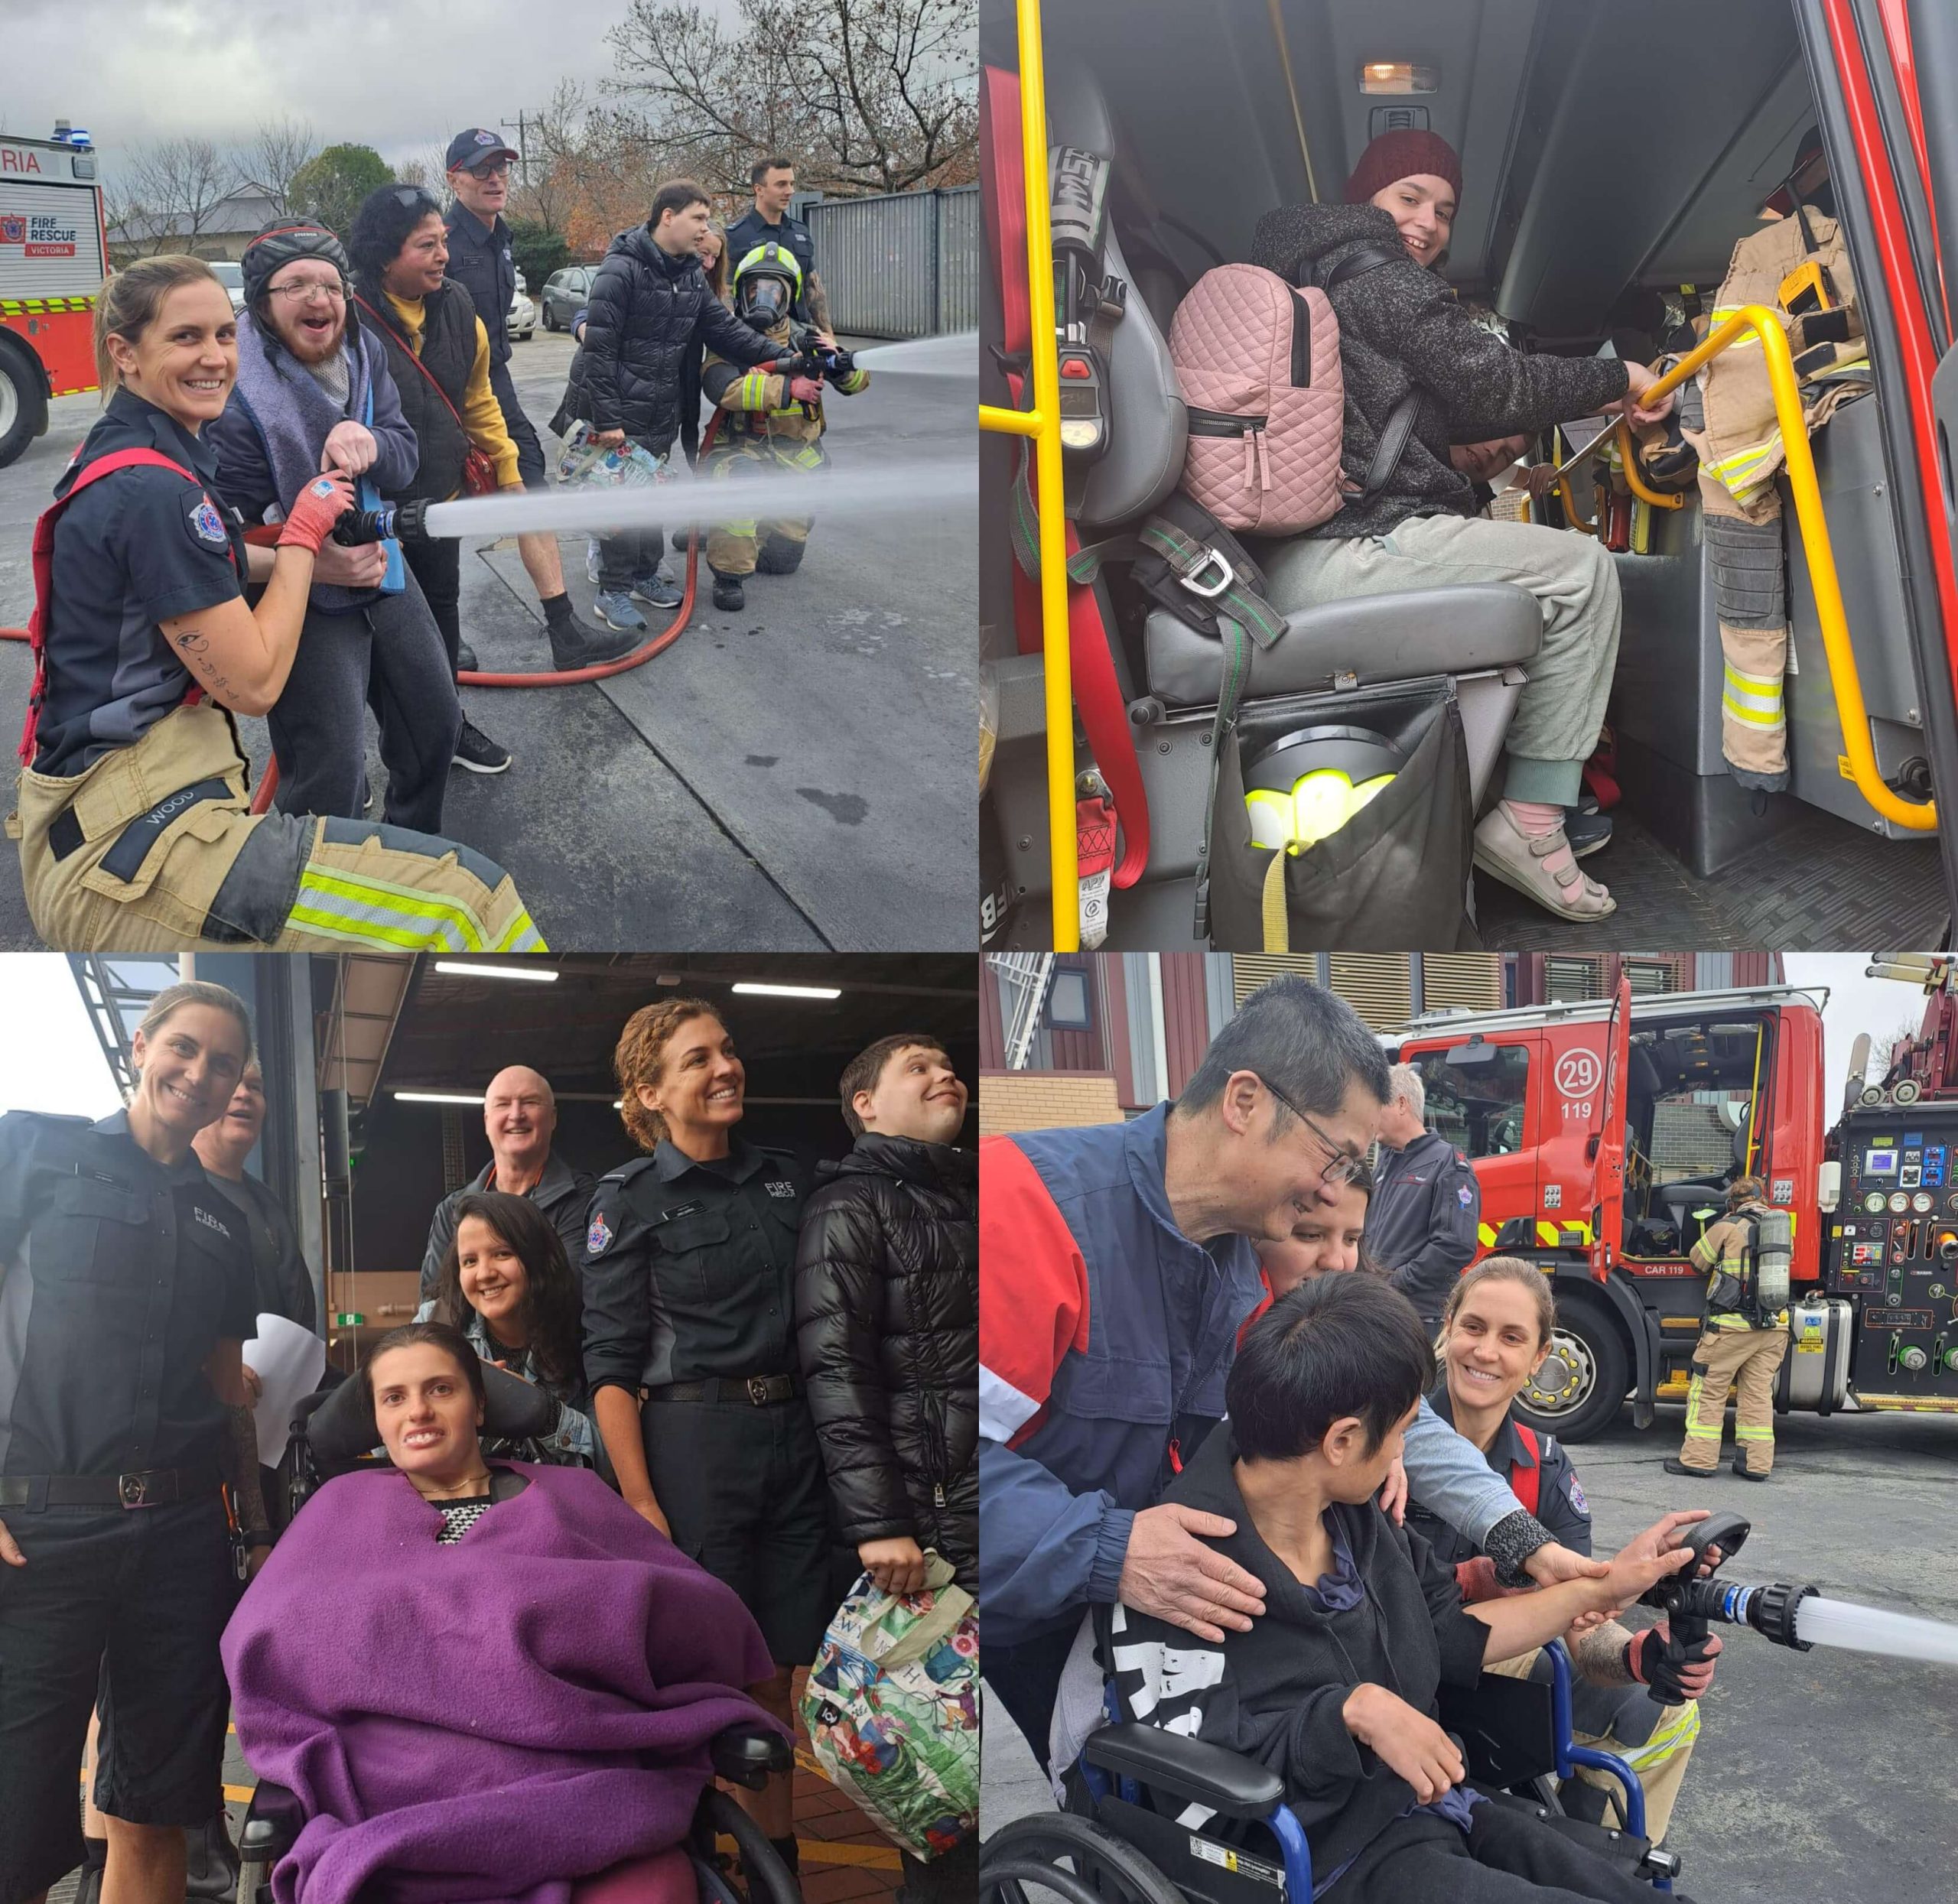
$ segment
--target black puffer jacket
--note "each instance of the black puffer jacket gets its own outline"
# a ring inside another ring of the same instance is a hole
[[[670,258],[642,226],[616,237],[590,287],[586,330],[559,416],[587,419],[598,432],[617,428],[656,454],[665,454],[678,433],[685,368],[703,343],[745,367],[773,359],[778,349],[740,320],[716,298],[694,253]]]
[[[1403,261],[1355,275],[1329,294],[1340,327],[1340,351],[1346,401],[1342,465],[1355,481],[1364,481],[1387,418],[1415,384],[1429,392],[1393,478],[1368,502],[1352,501],[1309,535],[1332,539],[1383,535],[1410,516],[1475,513],[1474,485],[1449,463],[1449,446],[1535,432],[1550,424],[1592,414],[1626,394],[1629,379],[1618,360],[1527,354],[1515,350],[1461,308],[1446,281],[1403,252]],[[1391,216],[1376,206],[1324,204],[1282,207],[1259,219],[1249,261],[1301,286],[1311,285],[1319,268],[1338,264],[1364,245],[1403,245]]]
[[[405,487],[384,492],[388,500],[451,498],[461,489],[465,459],[471,444],[460,418],[466,407],[467,385],[476,349],[476,312],[466,286],[446,278],[438,290],[424,298],[420,354],[412,350],[381,281],[363,276],[358,284],[368,330],[384,343],[405,418],[415,431],[420,453],[415,476]]]
[[[819,1186],[805,1205],[798,1248],[795,1298],[799,1354],[842,1535],[850,1544],[908,1535],[951,1562],[962,1585],[976,1590],[977,1520],[977,1163],[971,1151],[866,1132],[846,1159],[818,1167]]]

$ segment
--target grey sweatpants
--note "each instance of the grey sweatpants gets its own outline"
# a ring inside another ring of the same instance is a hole
[[[1617,657],[1621,614],[1620,587],[1610,555],[1593,537],[1534,525],[1448,515],[1408,518],[1384,537],[1351,538],[1301,538],[1285,544],[1266,564],[1273,606],[1287,614],[1353,596],[1484,582],[1510,583],[1537,598],[1545,629],[1506,739],[1509,760],[1504,792],[1514,799],[1570,805],[1579,798],[1582,763],[1596,746]]]

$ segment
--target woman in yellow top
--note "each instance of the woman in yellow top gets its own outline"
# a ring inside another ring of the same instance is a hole
[[[445,278],[447,233],[437,200],[420,187],[389,185],[370,194],[356,213],[348,248],[355,265],[356,313],[384,343],[404,413],[420,444],[419,466],[408,486],[385,492],[389,500],[447,500],[463,492],[464,460],[473,448],[490,459],[499,490],[522,488],[516,450],[489,382],[490,353],[487,333],[466,287]],[[403,548],[437,622],[452,673],[475,665],[473,651],[463,651],[459,619],[460,541],[447,537]],[[457,764],[480,773],[501,773],[510,765],[511,755],[467,719],[456,751]]]

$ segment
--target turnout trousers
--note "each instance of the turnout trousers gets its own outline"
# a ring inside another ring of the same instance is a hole
[[[1771,1470],[1774,1457],[1773,1396],[1775,1376],[1789,1345],[1786,1327],[1716,1327],[1710,1321],[1700,1337],[1691,1364],[1685,1434],[1679,1458],[1683,1465],[1710,1472],[1718,1464],[1726,1399],[1730,1386],[1738,1384],[1735,1434],[1737,1458],[1744,1454],[1748,1473],[1764,1476]]]
[[[31,922],[54,950],[138,951],[232,946],[300,951],[363,944],[417,950],[534,951],[545,946],[507,872],[475,850],[444,839],[375,822],[249,811],[246,764],[226,712],[205,702],[174,710],[132,746],[109,752],[76,777],[57,778],[22,770],[8,832],[19,842],[23,882]]]

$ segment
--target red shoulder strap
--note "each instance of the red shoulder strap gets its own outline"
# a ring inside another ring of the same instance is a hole
[[[1521,1443],[1533,1464],[1527,1467],[1512,1466],[1509,1485],[1521,1505],[1534,1517],[1540,1502],[1542,1454],[1537,1437],[1531,1428],[1520,1422],[1512,1424]]]
[[[1131,727],[1114,664],[1111,640],[1093,586],[1069,583],[1069,645],[1075,700],[1095,759],[1111,791],[1121,833],[1122,850],[1111,876],[1114,887],[1124,890],[1141,879],[1149,856],[1150,815]],[[1018,358],[1031,346],[1030,304],[1027,288],[1020,77],[1012,71],[988,67],[982,73],[981,125],[993,182],[990,220],[1003,314],[1003,351],[1008,358]],[[1016,627],[1023,653],[1037,651],[1042,617],[1039,585],[1016,562],[1013,580]],[[1021,404],[1024,373],[1011,369],[1006,372],[1015,406]],[[1066,554],[1071,557],[1081,547],[1075,524],[1066,527]]]
[[[31,554],[36,601],[29,622],[29,638],[34,661],[34,674],[18,756],[22,766],[31,766],[35,750],[39,714],[46,690],[45,619],[51,596],[52,552],[55,527],[63,510],[87,487],[109,475],[130,467],[158,467],[171,470],[202,488],[202,480],[190,469],[158,450],[132,447],[110,453],[90,463],[79,473],[66,493],[60,496],[37,519]],[[185,700],[191,703],[202,699],[202,689],[194,684]]]

